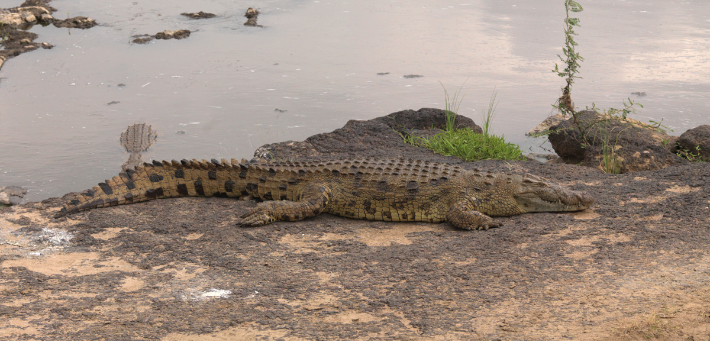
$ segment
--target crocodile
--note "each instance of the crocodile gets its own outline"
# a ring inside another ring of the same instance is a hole
[[[249,196],[264,201],[236,220],[241,226],[261,226],[277,221],[299,221],[325,212],[348,218],[390,221],[417,221],[437,223],[447,221],[453,226],[467,230],[480,230],[502,225],[490,216],[509,216],[531,212],[579,211],[587,208],[595,201],[585,192],[568,190],[531,174],[504,174],[477,169],[469,170],[450,164],[400,158],[396,159],[348,159],[313,161],[266,162],[227,160],[210,160],[154,161],[124,172],[83,192],[65,205],[54,217],[58,218],[88,209],[134,203],[155,199],[188,196],[240,197]]]

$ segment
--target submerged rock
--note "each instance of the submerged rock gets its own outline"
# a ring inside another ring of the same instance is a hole
[[[185,16],[191,19],[206,19],[215,17],[216,15],[212,13],[208,13],[201,11],[200,12],[194,13],[181,13],[181,15]]]
[[[49,9],[39,6],[27,6],[23,7],[17,7],[4,10],[0,10],[0,23],[16,28],[23,25],[32,25],[43,22],[47,22],[54,19],[53,18]]]
[[[258,25],[257,22],[257,18],[260,13],[259,11],[255,9],[250,7],[251,8],[248,8],[244,16],[248,19],[244,24],[245,26],[262,27],[264,27],[262,25]]]
[[[192,31],[184,29],[182,30],[173,31],[167,30],[151,35],[144,34],[138,35],[134,35],[133,38],[136,38],[132,42],[136,44],[146,44],[154,39],[160,39],[164,40],[175,39],[182,39],[186,38],[190,36],[191,32]]]
[[[46,49],[50,49],[54,46],[45,42],[39,43],[33,41],[38,38],[37,34],[26,31],[34,25],[39,24],[45,25],[52,24],[57,27],[64,27],[86,29],[97,25],[96,21],[90,18],[80,16],[63,20],[56,19],[50,14],[57,10],[47,4],[51,0],[26,0],[21,6],[8,9],[0,9],[0,34],[3,38],[0,43],[3,47],[0,50],[0,68],[7,59],[20,55],[23,53],[35,50],[41,47]]]
[[[81,16],[70,18],[63,20],[54,19],[53,25],[57,27],[87,29],[93,27],[97,25],[96,21],[90,18]]]
[[[166,40],[171,39],[183,39],[189,37],[191,32],[190,30],[182,29],[184,30],[180,30],[174,31],[166,30],[162,32],[157,33],[154,37],[156,38],[154,39],[162,39]]]
[[[245,14],[245,17],[249,19],[253,18],[257,18],[260,12],[259,11],[255,9],[250,7],[251,8],[248,8]]]
[[[135,38],[132,42],[136,44],[146,44],[154,39],[154,37],[149,35],[136,35],[132,37]]]

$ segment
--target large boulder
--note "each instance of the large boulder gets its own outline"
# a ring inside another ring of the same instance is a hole
[[[550,128],[549,139],[556,153],[565,160],[575,162],[582,162],[586,165],[604,170],[624,173],[637,171],[659,169],[669,166],[687,163],[688,161],[676,155],[673,149],[678,138],[656,130],[641,122],[629,119],[615,119],[592,110],[587,110],[579,113],[576,124],[573,117]],[[579,127],[585,131],[584,138]]]
[[[416,111],[412,110],[406,110],[393,113],[386,116],[364,121],[350,120],[344,126],[329,133],[317,134],[301,142],[295,141],[289,141],[264,145],[255,151],[255,158],[283,160],[297,157],[301,159],[311,157],[315,158],[336,155],[343,157],[379,157],[397,155],[403,156],[409,152],[422,149],[406,144],[401,137],[410,135],[419,136],[427,135],[427,132],[437,132],[446,128],[446,115],[444,110],[428,108],[423,108]],[[469,128],[475,132],[482,133],[482,128],[474,123],[470,118],[458,115],[453,123],[456,128]]]
[[[702,125],[688,130],[679,137],[677,142],[678,152],[687,154],[692,152],[693,156],[699,158],[702,160],[710,160],[710,125]],[[686,156],[691,157],[691,154]]]

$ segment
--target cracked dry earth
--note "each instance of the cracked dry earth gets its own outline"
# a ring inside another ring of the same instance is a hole
[[[254,206],[254,202],[217,198],[180,198],[88,211],[58,221],[51,218],[61,200],[53,199],[4,210],[0,217],[0,339],[39,340],[67,339],[258,340],[330,340],[337,339],[410,340],[710,340],[710,165],[704,163],[622,175],[609,175],[587,168],[526,162],[477,162],[474,167],[539,174],[573,189],[589,191],[598,201],[591,209],[571,214],[541,213],[499,218],[505,226],[487,231],[462,231],[445,224],[376,222],[345,219],[324,214],[302,222],[281,222],[258,228],[235,228],[235,218]]]

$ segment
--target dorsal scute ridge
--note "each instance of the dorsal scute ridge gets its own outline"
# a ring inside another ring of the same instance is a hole
[[[452,178],[464,174],[467,170],[457,166],[422,160],[405,159],[400,157],[391,159],[360,158],[356,159],[341,159],[306,161],[259,162],[248,161],[249,168],[266,173],[288,173],[288,177],[296,177],[298,173],[311,174],[324,174],[354,176],[366,181],[387,181],[391,183],[414,181],[424,183],[442,178]],[[210,162],[193,160],[193,166],[214,168],[216,163]],[[242,167],[234,159],[231,164],[222,159],[222,167]]]

